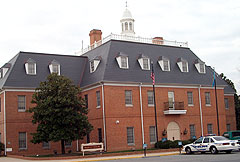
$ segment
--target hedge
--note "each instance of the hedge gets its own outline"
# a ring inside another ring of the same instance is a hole
[[[165,149],[174,148],[179,148],[178,142],[181,140],[169,141],[171,140],[167,140],[163,142],[161,141],[160,141],[157,143],[155,143],[155,148]],[[195,139],[192,139],[188,140],[181,141],[182,143],[182,145],[186,145],[187,144],[192,143],[196,140]]]

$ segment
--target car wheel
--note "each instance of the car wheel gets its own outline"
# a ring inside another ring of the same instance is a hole
[[[214,146],[213,145],[210,149],[210,152],[213,154],[217,154],[218,152],[217,148]]]
[[[191,148],[190,147],[186,147],[185,150],[186,154],[192,154]]]
[[[231,154],[232,150],[228,150],[224,152],[228,153],[226,154]]]

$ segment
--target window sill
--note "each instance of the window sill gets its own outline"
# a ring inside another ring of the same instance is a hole
[[[27,151],[27,148],[19,148],[19,151]]]
[[[128,146],[135,146],[135,144],[133,143],[128,143]]]
[[[148,107],[154,107],[154,104],[148,104]]]
[[[191,104],[188,104],[189,107],[193,107],[195,105]]]
[[[210,104],[206,104],[207,107],[210,107],[212,105]]]
[[[18,110],[18,112],[26,112],[26,110]]]
[[[229,108],[224,108],[227,110],[229,110]]]
[[[102,106],[98,106],[96,108],[98,109]]]
[[[129,107],[133,107],[133,105],[131,104],[127,104],[124,106]]]

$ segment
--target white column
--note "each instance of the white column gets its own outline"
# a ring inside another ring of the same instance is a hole
[[[140,99],[140,103],[141,117],[141,121],[142,135],[142,139],[143,145],[145,143],[144,136],[144,129],[143,116],[142,100],[142,92],[141,94],[142,83],[140,83],[139,88]]]
[[[105,84],[101,83],[102,87],[102,100],[103,114],[103,120],[104,134],[104,151],[106,151],[106,127],[105,114],[105,110],[104,95],[104,85]]]
[[[201,84],[198,89],[199,93],[199,103],[200,115],[201,129],[201,134],[203,137],[203,125],[202,112],[201,99],[201,93],[200,92]]]

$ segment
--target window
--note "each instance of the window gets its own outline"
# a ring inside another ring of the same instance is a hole
[[[102,56],[95,56],[97,57],[93,58],[94,59],[90,61],[90,73],[92,73],[96,71],[98,66],[99,66],[100,63],[102,58],[100,57]]]
[[[193,104],[193,93],[191,92],[187,92],[188,101],[188,105],[192,106]]]
[[[97,91],[96,94],[97,104],[97,108],[100,107],[100,91]]]
[[[210,138],[205,138],[203,141],[203,143],[209,143]]]
[[[231,131],[230,124],[228,124],[226,125],[227,131]]]
[[[205,103],[207,106],[211,105],[210,98],[210,92],[205,92]]]
[[[127,65],[127,57],[121,57],[121,67],[124,68],[128,68]]]
[[[99,143],[102,142],[102,129],[100,128],[98,128],[98,139]]]
[[[164,71],[170,71],[169,68],[169,61],[167,60],[163,60],[163,63]]]
[[[200,68],[200,73],[205,73],[205,64],[201,63],[199,64]]]
[[[36,75],[36,62],[32,59],[30,58],[26,61],[25,66],[26,74],[31,75]]]
[[[143,69],[148,70],[149,68],[149,59],[145,58],[143,58]]]
[[[19,149],[27,149],[27,139],[26,132],[19,132]]]
[[[158,60],[158,63],[162,70],[163,71],[170,71],[170,63],[169,59],[163,56],[160,56]]]
[[[213,134],[213,129],[212,124],[207,124],[207,128],[208,134]]]
[[[132,30],[132,23],[130,21],[129,26],[129,30]]]
[[[130,145],[134,145],[134,127],[127,127],[127,144]]]
[[[49,69],[51,74],[54,73],[58,73],[56,74],[60,75],[60,63],[55,60],[54,60],[49,64]]]
[[[90,143],[90,134],[88,132],[86,136],[87,141],[85,142]]]
[[[202,143],[203,139],[203,137],[201,137],[195,141],[196,145],[198,143]]]
[[[94,61],[91,61],[90,64],[90,72],[94,72]]]
[[[147,91],[148,101],[148,106],[153,106],[154,104],[154,100],[153,91]]]
[[[155,126],[150,126],[149,129],[150,143],[155,143],[156,141],[156,131]]]
[[[72,141],[65,141],[65,147],[71,147],[72,145]]]
[[[182,71],[184,72],[188,72],[187,64],[188,63],[184,61],[183,63],[182,61]]]
[[[225,109],[229,109],[229,105],[228,98],[224,98],[225,108]]]
[[[49,149],[50,147],[50,143],[48,142],[44,142],[43,141],[42,146],[44,149]]]
[[[86,108],[88,108],[88,95],[86,95],[88,94],[84,95],[85,103]]]
[[[129,23],[125,22],[125,30],[128,30],[128,24]]]
[[[25,100],[26,102],[26,97],[24,96],[18,96],[18,111],[20,112],[24,112],[26,109],[26,103]]]
[[[125,102],[126,106],[132,105],[132,91],[130,90],[125,90]]]
[[[196,138],[196,135],[195,126],[196,125],[192,124],[189,126],[190,130],[190,137],[191,139]]]
[[[35,65],[35,63],[28,63],[28,74],[32,74],[32,75],[36,74]]]

